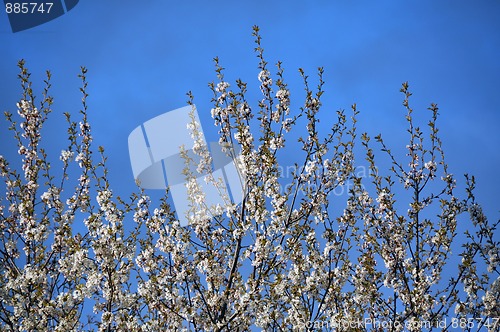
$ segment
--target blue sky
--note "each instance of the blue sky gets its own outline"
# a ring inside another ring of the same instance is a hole
[[[491,0],[477,1],[290,1],[172,1],[84,0],[63,16],[40,26],[12,34],[5,12],[0,14],[0,111],[15,111],[15,103],[20,97],[16,63],[24,57],[36,83],[41,83],[47,68],[53,72],[54,111],[47,129],[47,144],[57,153],[65,147],[63,112],[77,113],[80,108],[79,80],[77,76],[80,65],[88,68],[90,119],[96,144],[105,146],[109,160],[111,184],[120,195],[127,196],[134,186],[127,148],[127,137],[136,126],[162,113],[186,105],[186,91],[193,91],[207,139],[214,140],[217,130],[210,125],[211,93],[206,84],[216,79],[212,58],[217,55],[226,69],[226,77],[232,82],[239,77],[256,87],[258,74],[251,29],[253,25],[260,25],[266,54],[270,64],[282,59],[292,92],[292,99],[302,97],[301,81],[297,69],[301,67],[313,77],[318,66],[325,66],[324,110],[348,109],[355,101],[361,111],[359,129],[374,135],[381,132],[392,149],[403,154],[406,143],[404,112],[399,91],[402,82],[408,81],[414,94],[413,105],[423,126],[429,113],[424,110],[432,102],[439,104],[441,133],[452,173],[459,175],[467,172],[475,175],[478,183],[478,197],[491,219],[499,216],[500,179],[499,175],[500,107],[496,101],[500,88],[500,2]],[[1,126],[0,153],[9,155],[9,143]]]

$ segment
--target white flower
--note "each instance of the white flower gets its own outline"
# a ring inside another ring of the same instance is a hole
[[[314,173],[317,168],[317,166],[316,161],[312,160],[311,160],[309,161],[308,161],[305,167],[305,172],[308,174]]]
[[[291,129],[291,127],[293,120],[289,118],[285,119],[282,123],[282,128],[286,131],[284,132],[289,132]]]
[[[283,89],[281,89],[277,91],[276,96],[277,98],[280,102],[285,103],[289,102],[289,100],[288,98],[290,94],[289,90]]]
[[[259,81],[263,82],[264,81],[267,79],[269,72],[264,70],[262,70],[258,75],[258,77]]]
[[[221,107],[216,107],[211,109],[211,114],[212,118],[217,118],[215,117],[221,116],[219,115],[223,112],[222,111]]]
[[[40,197],[42,201],[48,204],[50,208],[50,203],[49,205],[50,200],[52,197],[52,195],[51,190],[49,190],[45,192],[40,196],[42,197]]]
[[[425,168],[431,171],[434,171],[436,168],[436,163],[433,161],[428,161],[430,162],[426,162],[424,165]]]
[[[216,91],[220,93],[225,92],[230,85],[228,82],[223,82],[225,81],[221,82],[220,82],[217,84]]]
[[[62,150],[61,153],[60,159],[64,162],[68,161],[69,160],[73,157],[74,153],[72,151]]]
[[[283,139],[280,137],[277,138],[275,137],[271,139],[269,143],[269,146],[271,150],[275,150],[283,147]]]

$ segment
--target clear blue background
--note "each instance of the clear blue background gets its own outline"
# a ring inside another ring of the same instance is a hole
[[[464,1],[352,1],[165,1],[83,0],[70,12],[46,24],[18,33],[12,33],[5,13],[0,13],[0,111],[14,111],[21,92],[17,79],[17,60],[24,58],[39,89],[46,68],[53,72],[54,112],[46,129],[46,143],[56,154],[66,146],[63,112],[76,113],[81,108],[78,73],[81,65],[88,67],[90,117],[95,143],[106,148],[109,161],[111,183],[115,191],[125,197],[135,187],[128,157],[127,137],[134,128],[155,115],[186,105],[186,91],[193,91],[207,139],[214,140],[217,128],[210,126],[211,93],[206,84],[216,79],[212,58],[218,55],[231,83],[239,77],[256,87],[258,73],[251,28],[254,24],[261,27],[264,48],[270,65],[281,59],[296,102],[304,96],[297,67],[303,67],[312,79],[318,66],[324,66],[326,79],[324,109],[330,111],[349,107],[355,101],[361,111],[359,129],[374,134],[381,132],[393,150],[404,156],[406,141],[404,112],[399,91],[402,82],[408,81],[414,94],[413,105],[423,127],[429,114],[425,109],[432,102],[439,104],[441,133],[451,172],[459,176],[467,172],[475,175],[478,183],[478,195],[490,218],[498,218],[500,185],[499,167],[500,121],[499,91],[500,63],[500,2],[496,0]],[[0,154],[9,155],[14,151],[2,125],[0,129]],[[328,124],[329,116],[326,112],[321,123]]]

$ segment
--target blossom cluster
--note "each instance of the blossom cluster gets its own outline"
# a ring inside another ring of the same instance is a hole
[[[189,200],[188,226],[182,228],[168,192],[158,201],[139,190],[126,199],[117,196],[108,180],[105,151],[100,147],[96,153],[87,116],[86,69],[81,70],[83,107],[76,122],[68,115],[68,143],[53,164],[43,148],[41,129],[51,109],[50,73],[40,106],[36,105],[27,69],[19,62],[23,96],[18,105],[19,124],[10,113],[6,114],[21,162],[21,172],[0,154],[0,178],[4,192],[0,197],[0,329],[7,331],[177,331],[249,331],[258,328],[268,331],[315,329],[309,322],[391,322],[395,330],[420,331],[421,322],[440,322],[452,315],[457,322],[480,318],[488,322],[499,316],[500,285],[498,223],[489,221],[474,196],[475,178],[466,176],[465,197],[460,196],[459,183],[448,170],[437,128],[437,106],[432,105],[427,138],[416,123],[409,101],[410,93],[406,82],[402,87],[409,137],[406,160],[398,159],[380,136],[374,137],[393,165],[386,173],[380,171],[369,135],[357,133],[357,110],[354,104],[350,118],[341,110],[326,135],[318,127],[322,112],[323,70],[319,68],[317,89],[309,88],[309,77],[299,69],[306,90],[302,106],[295,112],[280,62],[274,75],[264,58],[258,27],[254,27],[259,72],[256,78],[262,97],[254,106],[247,98],[247,84],[239,80],[233,85],[224,80],[223,70],[216,60],[217,83],[209,84],[214,94],[212,115],[223,151],[233,158],[243,186],[243,201],[235,205],[221,179],[212,177],[212,160],[193,112],[188,126],[194,143],[179,150],[186,163],[184,173]],[[224,196],[225,204],[208,205],[200,179],[215,186]],[[345,196],[328,195],[347,183],[352,184]],[[282,177],[283,167],[293,157],[293,172]],[[357,170],[362,162],[371,176],[363,176]],[[363,158],[357,157],[359,142],[365,150]],[[353,326],[335,326],[338,331],[351,331]],[[291,130],[297,130],[296,143],[289,139]],[[495,331],[499,326],[488,325],[488,330]]]

